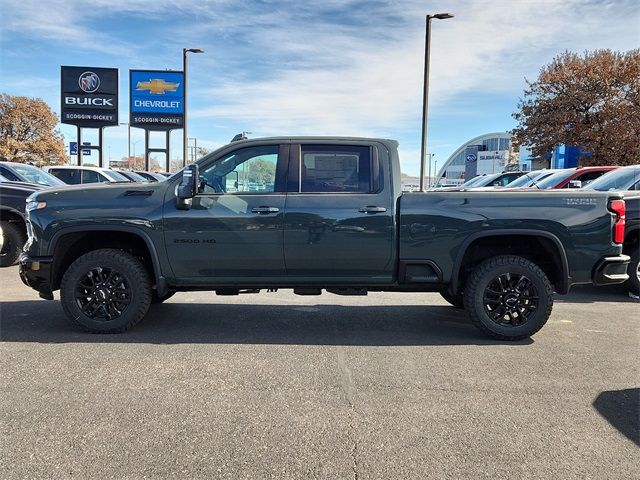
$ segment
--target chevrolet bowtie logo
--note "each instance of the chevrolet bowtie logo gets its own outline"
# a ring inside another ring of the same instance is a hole
[[[175,92],[181,83],[166,82],[162,79],[151,79],[146,82],[138,82],[136,86],[136,90],[148,90],[152,94],[163,94],[167,92]]]

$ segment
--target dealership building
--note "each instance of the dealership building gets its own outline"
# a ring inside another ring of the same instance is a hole
[[[502,172],[509,160],[511,150],[512,138],[511,134],[506,132],[495,132],[478,136],[468,141],[455,150],[440,169],[436,177],[441,179],[439,183],[444,184],[460,184],[465,182],[465,173],[468,169],[467,164],[469,160],[477,163],[475,170],[476,175],[488,174]]]

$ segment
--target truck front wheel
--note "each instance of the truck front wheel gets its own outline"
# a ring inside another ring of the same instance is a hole
[[[484,333],[494,338],[504,340],[519,340],[533,335],[543,327],[551,313],[553,302],[553,289],[546,275],[536,264],[525,258],[513,255],[500,255],[486,260],[477,266],[470,276],[466,284],[464,298],[465,308],[472,322]]]
[[[93,333],[122,333],[138,323],[146,314],[151,302],[152,290],[149,275],[140,261],[128,253],[114,249],[100,249],[84,254],[72,263],[63,275],[60,289],[61,301],[64,311],[72,323],[84,330]]]
[[[17,224],[7,221],[0,221],[0,228],[2,232],[2,242],[0,246],[0,267],[6,267],[14,265],[18,259],[25,242],[24,234]]]

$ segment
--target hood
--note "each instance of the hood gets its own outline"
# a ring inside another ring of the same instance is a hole
[[[0,191],[4,192],[7,191],[12,191],[33,192],[42,190],[47,187],[39,184],[30,183],[26,182],[10,181],[5,182],[0,182]]]
[[[139,183],[131,182],[129,183],[98,183],[74,185],[66,185],[46,188],[39,191],[33,196],[33,200],[44,201],[50,201],[66,203],[76,203],[80,207],[89,204],[93,205],[120,198],[131,198],[135,197],[139,198],[150,197],[158,193],[158,191],[166,189],[168,184],[164,182],[152,183]]]

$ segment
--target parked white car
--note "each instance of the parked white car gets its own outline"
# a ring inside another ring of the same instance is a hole
[[[103,168],[86,166],[47,166],[42,169],[67,184],[81,184],[92,183],[115,182],[132,182],[127,177],[113,170]]]

